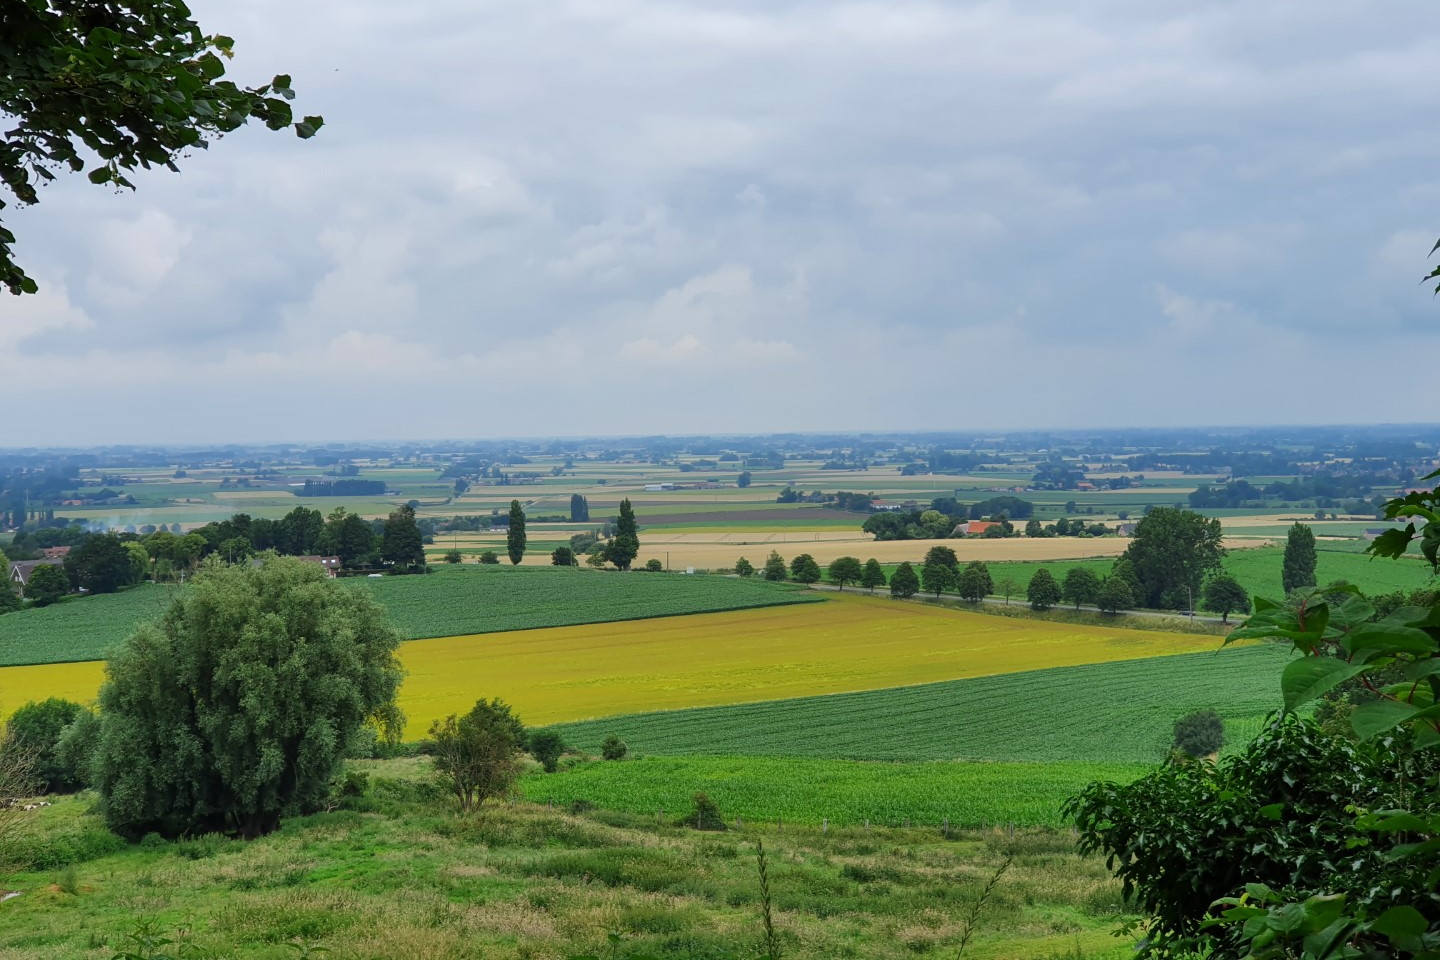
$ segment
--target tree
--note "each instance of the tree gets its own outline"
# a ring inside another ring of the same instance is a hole
[[[1122,556],[1112,564],[1111,573],[1111,578],[1119,579],[1126,585],[1131,598],[1127,606],[1133,606],[1140,592],[1140,584],[1135,572],[1133,564]]]
[[[953,571],[959,572],[959,562],[954,550],[944,546],[934,546],[929,549],[922,560],[922,565],[937,564],[947,566]]]
[[[912,566],[909,562],[902,562],[891,576],[889,584],[891,595],[895,598],[907,599],[912,597],[920,590],[920,581]]]
[[[972,602],[980,602],[994,591],[994,583],[986,565],[982,561],[976,560],[970,562],[960,573],[957,579],[957,590],[961,597]]]
[[[601,751],[602,758],[611,761],[622,760],[628,752],[628,745],[616,735],[612,734],[606,737],[602,744]]]
[[[1100,582],[1096,574],[1086,567],[1072,567],[1065,575],[1062,587],[1062,599],[1073,603],[1077,612],[1083,604],[1094,603],[1098,595]]]
[[[506,540],[508,557],[513,565],[519,565],[524,555],[527,541],[525,513],[519,501],[516,499],[511,502],[509,510],[509,521]]]
[[[141,583],[148,579],[152,564],[151,558],[144,545],[135,541],[128,541],[124,545],[128,555],[129,567],[127,582],[134,584]]]
[[[734,573],[743,578],[751,577],[755,573],[755,569],[751,563],[745,558],[741,556],[734,566]]]
[[[767,559],[762,571],[762,576],[766,581],[779,582],[786,579],[788,572],[786,564],[778,552],[772,550]]]
[[[487,701],[480,699],[468,713],[458,717],[453,714],[432,723],[429,733],[436,770],[458,801],[462,812],[469,812],[480,807],[487,799],[503,796],[510,791],[520,773],[519,752],[525,740],[524,729],[505,703],[498,699]]]
[[[604,567],[606,563],[606,554],[604,546],[596,546],[586,557],[586,564],[596,569],[600,569]]]
[[[326,554],[340,557],[343,565],[349,567],[374,563],[376,549],[376,537],[369,523],[356,513],[349,512],[338,506],[327,518],[318,548]]]
[[[234,832],[247,840],[276,830],[283,815],[319,810],[352,742],[363,726],[376,725],[388,737],[398,738],[403,720],[394,700],[403,673],[395,655],[401,639],[368,591],[348,589],[316,565],[273,556],[260,566],[229,566],[209,560],[157,623],[139,625],[109,661],[99,697],[101,728],[95,767],[106,824],[122,835]]]
[[[21,608],[20,599],[13,588],[11,581],[7,580],[0,587],[0,615],[16,611]],[[4,559],[0,559],[0,564],[4,563]]]
[[[1237,580],[1228,574],[1221,573],[1210,578],[1204,585],[1202,596],[1202,608],[1208,611],[1222,614],[1222,622],[1228,622],[1228,616],[1230,612],[1247,610],[1251,604],[1248,594]]]
[[[887,581],[883,568],[876,558],[871,558],[866,561],[859,581],[861,586],[867,588],[873,594],[876,587],[885,586]]]
[[[425,563],[423,539],[416,520],[414,509],[407,504],[400,507],[390,513],[384,524],[381,548],[381,560],[394,565],[397,570],[406,571],[416,568],[423,570]]]
[[[55,178],[55,170],[83,171],[91,154],[104,161],[88,173],[91,182],[135,189],[127,175],[136,169],[162,165],[176,172],[180,158],[255,119],[275,131],[293,124],[291,77],[278,74],[269,84],[247,89],[223,79],[234,42],[226,36],[204,34],[183,3],[79,4],[51,0],[6,3],[1,18],[5,40],[4,69],[0,73],[0,113],[19,121],[0,141],[0,180],[23,206],[39,202],[38,186]],[[0,281],[13,293],[36,293],[37,285],[13,259],[14,234],[0,226]],[[324,122],[312,115],[293,125],[297,136],[311,138]]]
[[[33,774],[36,780],[46,791],[59,793],[75,791],[81,786],[72,769],[62,762],[56,750],[65,728],[75,720],[84,709],[78,703],[53,697],[41,702],[29,702],[15,711],[6,728],[9,745],[23,750],[31,757]]]
[[[661,561],[657,558],[651,558],[645,562],[642,569],[647,572],[664,572],[664,567]]]
[[[499,563],[498,555],[493,551],[487,550],[481,552],[478,559],[480,564],[485,565],[495,565]]]
[[[1031,518],[1025,525],[1024,532],[1026,537],[1035,538],[1041,538],[1047,536],[1040,520]]]
[[[559,759],[565,751],[566,747],[559,733],[551,730],[536,730],[529,735],[527,746],[528,752],[539,762],[547,773],[557,772]]]
[[[1104,613],[1114,614],[1131,608],[1134,603],[1134,597],[1126,581],[1122,578],[1113,574],[1101,582],[1095,601],[1096,606]]]
[[[1308,525],[1296,521],[1288,531],[1287,541],[1283,557],[1282,574],[1282,586],[1286,595],[1297,589],[1316,586],[1316,576],[1317,554],[1314,534]]]
[[[445,552],[443,559],[446,564],[460,564],[463,559],[461,552],[457,549],[453,549]]]
[[[1004,597],[1007,607],[1010,603],[1011,597],[1019,586],[1013,576],[1006,575],[999,580],[995,588],[998,593]]]
[[[1224,554],[1220,520],[1175,507],[1157,507],[1139,521],[1123,557],[1132,564],[1139,588],[1135,598],[1143,606],[1160,608],[1167,597],[1173,602],[1177,598],[1198,596],[1204,578],[1217,569]]]
[[[41,607],[55,603],[66,596],[70,589],[70,580],[60,566],[46,564],[35,567],[30,574],[24,589],[25,597],[30,600],[34,606]]]
[[[924,591],[932,593],[938,598],[943,591],[954,590],[957,584],[958,574],[954,568],[942,562],[933,561],[922,564],[920,576]]]
[[[750,471],[742,471],[737,478],[737,488],[747,488],[751,485],[752,477]]]
[[[842,592],[847,582],[857,582],[862,579],[864,571],[859,558],[847,556],[835,559],[829,566],[827,573],[829,581],[837,584]]]
[[[131,582],[132,570],[131,557],[123,541],[115,534],[98,534],[87,537],[80,545],[71,548],[64,561],[64,570],[73,585],[92,594],[112,593]]]
[[[791,561],[790,572],[793,579],[797,582],[804,584],[812,584],[818,582],[821,578],[821,570],[816,560],[809,554],[800,554]]]
[[[639,551],[638,527],[630,500],[626,498],[621,501],[615,529],[615,535],[607,545],[606,550],[607,559],[621,570],[629,570]]]
[[[588,500],[583,496],[577,493],[572,495],[570,502],[570,516],[571,522],[588,522],[590,519]]]
[[[1190,758],[1200,758],[1217,754],[1225,744],[1224,724],[1217,712],[1212,709],[1206,709],[1193,712],[1177,720],[1174,726],[1173,748]]]
[[[577,559],[572,549],[567,546],[561,546],[552,550],[551,559],[552,566],[573,567],[578,565]]]
[[[1032,577],[1027,586],[1026,594],[1027,600],[1032,608],[1036,610],[1045,610],[1051,608],[1062,599],[1062,589],[1048,569],[1041,567]]]

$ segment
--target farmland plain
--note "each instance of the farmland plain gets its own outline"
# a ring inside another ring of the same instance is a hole
[[[401,646],[401,660],[408,674],[400,692],[400,705],[409,718],[408,738],[424,736],[431,720],[469,708],[481,696],[504,696],[529,723],[542,724],[647,711],[768,700],[906,685],[1043,668],[1212,650],[1214,637],[1009,619],[918,604],[844,594],[823,602],[687,616],[412,641]],[[0,668],[0,704],[17,704],[54,695],[88,702],[98,686],[100,666],[92,663]]]

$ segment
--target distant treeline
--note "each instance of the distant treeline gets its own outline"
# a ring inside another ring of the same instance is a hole
[[[383,480],[348,479],[338,479],[336,480],[307,480],[302,488],[296,490],[295,495],[303,497],[362,496],[384,496],[387,487]]]

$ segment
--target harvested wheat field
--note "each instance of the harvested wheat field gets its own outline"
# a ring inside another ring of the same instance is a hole
[[[433,719],[470,708],[478,697],[501,696],[528,722],[540,724],[646,711],[741,703],[923,683],[1036,669],[1213,650],[1216,637],[1005,618],[846,593],[827,602],[756,610],[413,641],[401,646],[401,659],[407,672],[399,701],[408,718],[407,739],[422,738]],[[0,669],[0,703],[9,707],[52,696],[91,702],[102,679],[103,664],[91,662]]]

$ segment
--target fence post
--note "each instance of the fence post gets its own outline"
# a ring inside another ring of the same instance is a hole
[[[943,835],[948,840],[950,836],[950,822],[948,816],[943,819],[942,837]]]
[[[822,818],[822,835],[828,833],[828,818]]]

